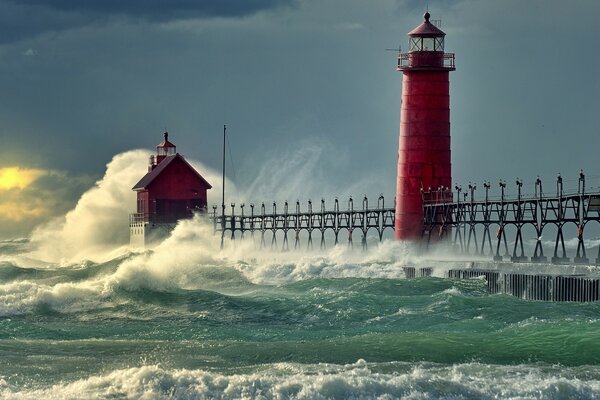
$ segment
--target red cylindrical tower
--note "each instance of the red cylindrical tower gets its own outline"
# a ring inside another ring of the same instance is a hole
[[[450,111],[449,86],[449,72],[454,70],[454,54],[444,52],[444,32],[430,22],[430,15],[427,11],[424,16],[424,22],[409,33],[409,52],[399,54],[397,69],[403,72],[397,181],[395,220],[395,236],[397,240],[416,240],[421,238],[423,233],[423,191],[440,190],[440,193],[450,193],[447,188],[451,187]]]

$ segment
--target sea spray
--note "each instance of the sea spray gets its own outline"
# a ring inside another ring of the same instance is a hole
[[[104,177],[63,220],[39,230],[33,239],[0,245],[0,303],[0,398],[222,398],[301,399],[358,398],[459,399],[504,398],[527,399],[600,398],[600,305],[596,303],[551,303],[527,301],[506,295],[488,293],[484,279],[460,280],[433,278],[405,279],[403,266],[430,266],[411,245],[390,240],[370,244],[366,252],[341,245],[321,250],[266,251],[250,238],[225,242],[224,250],[210,220],[202,216],[179,222],[168,239],[143,252],[129,252],[114,233],[116,228],[101,210],[120,217],[130,212],[126,201],[119,201],[132,193],[116,184],[119,179],[133,179],[145,159],[140,152],[130,152],[114,157]],[[106,229],[96,238],[93,233],[97,229]]]
[[[106,261],[128,252],[129,232],[128,226],[129,214],[135,212],[135,194],[131,189],[147,170],[148,150],[131,150],[114,156],[108,164],[104,176],[91,188],[83,194],[73,209],[66,214],[36,228],[29,240],[30,251],[26,254],[21,253],[19,257],[64,265],[80,262],[85,260]],[[245,202],[258,201],[260,197],[268,196],[264,201],[282,200],[293,197],[289,194],[302,192],[305,196],[318,195],[328,195],[316,191],[322,189],[321,179],[316,179],[311,168],[302,168],[303,173],[299,173],[298,165],[313,165],[312,161],[322,159],[321,148],[308,147],[299,152],[292,152],[285,157],[285,162],[277,157],[265,161],[263,167],[253,181],[243,190],[239,190],[233,182],[226,181],[228,199],[239,204]],[[188,159],[195,169],[199,170],[213,187],[209,196],[209,201],[214,204],[220,202],[221,180],[220,174],[197,161]],[[339,188],[330,190],[330,195],[343,191]],[[278,171],[270,174],[266,171]]]
[[[146,157],[146,152],[142,150],[135,150],[115,156],[107,166],[106,174],[95,185],[82,195],[75,207],[64,216],[37,228],[32,234],[31,243],[34,249],[31,256],[44,260],[62,263],[68,263],[84,259],[93,259],[96,255],[109,256],[117,249],[128,242],[128,214],[134,211],[135,198],[132,194],[131,189],[140,170],[143,170]]]
[[[252,164],[247,166],[246,170],[257,171],[255,176],[246,176],[244,185],[239,185],[238,191],[235,195],[228,194],[228,199],[239,204],[253,202],[258,207],[263,201],[268,208],[275,200],[281,208],[286,200],[291,207],[295,207],[295,202],[299,200],[302,210],[306,209],[308,200],[312,199],[313,205],[317,207],[319,199],[325,199],[327,207],[332,208],[334,197],[339,198],[340,206],[346,207],[349,197],[354,196],[355,205],[362,201],[363,196],[369,196],[371,201],[376,201],[379,194],[385,194],[387,200],[386,205],[393,204],[393,189],[389,191],[381,185],[381,180],[364,175],[364,171],[351,160],[339,146],[322,137],[314,138],[309,135],[288,146],[280,144],[266,155],[262,152],[246,161]],[[331,179],[332,176],[345,177],[345,179]],[[258,156],[260,163],[255,163]],[[391,184],[394,178],[390,177]]]
[[[102,264],[89,262],[55,265],[41,265],[38,269],[10,264],[0,271],[8,278],[0,286],[0,302],[3,315],[15,315],[35,312],[36,307],[44,306],[59,312],[74,312],[92,309],[102,303],[104,308],[113,306],[115,293],[121,290],[133,291],[143,289],[158,291],[189,290],[209,290],[230,295],[260,289],[262,285],[281,285],[313,279],[333,279],[352,278],[375,279],[403,279],[405,275],[402,267],[407,264],[420,265],[421,261],[409,244],[387,240],[364,251],[337,246],[321,251],[314,252],[303,250],[285,252],[261,250],[252,240],[239,240],[235,242],[227,242],[224,249],[220,250],[220,235],[215,235],[211,223],[205,216],[198,215],[192,219],[180,221],[168,238],[151,249],[143,252],[127,254]],[[24,279],[9,282],[11,276]]]
[[[404,279],[401,266],[407,254],[395,243],[385,243],[366,252],[334,249],[315,254],[305,252],[271,253],[252,249],[251,242],[219,252],[220,236],[213,236],[210,224],[198,218],[180,223],[167,241],[144,253],[131,253],[102,264],[92,262],[34,269],[0,263],[0,273],[8,277],[0,286],[0,356],[7,361],[0,369],[0,395],[4,398],[115,398],[457,398],[598,398],[600,394],[600,310],[597,304],[531,302],[505,295],[487,295],[484,280]]]
[[[129,214],[136,212],[135,207],[135,194],[131,189],[147,170],[148,150],[132,150],[114,156],[108,164],[104,176],[91,188],[82,195],[73,209],[66,214],[36,228],[30,238],[30,252],[26,255],[28,258],[65,265],[85,260],[106,261],[128,252],[129,238]],[[214,192],[220,191],[220,178],[216,172],[194,160],[188,160],[196,169],[202,171],[203,175],[212,183]],[[236,193],[234,184],[228,183],[228,192]]]
[[[596,399],[600,390],[600,370],[590,374],[582,368],[500,366],[471,363],[448,366],[426,363],[416,365],[407,363],[369,363],[359,359],[356,363],[345,365],[276,363],[246,372],[224,373],[207,370],[167,369],[158,365],[153,365],[120,370],[67,383],[56,384],[46,389],[26,389],[14,388],[4,381],[0,381],[0,394],[7,399],[36,399],[49,396],[56,399],[95,398],[103,399],[118,398],[171,399],[209,398],[218,399],[438,399],[442,398],[463,399],[490,399],[494,398],[517,399]]]

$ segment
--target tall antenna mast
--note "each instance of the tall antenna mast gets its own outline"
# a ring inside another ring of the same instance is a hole
[[[222,165],[222,217],[221,224],[222,222],[221,237],[221,250],[223,247],[224,236],[225,226],[225,170],[226,164],[225,160],[226,152],[226,125],[223,125],[223,142]]]

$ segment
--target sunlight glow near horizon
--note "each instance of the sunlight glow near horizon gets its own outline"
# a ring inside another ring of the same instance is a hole
[[[36,218],[41,216],[45,214],[46,210],[40,205],[26,203],[10,202],[0,202],[0,218],[4,218],[13,221],[21,221],[30,218]]]
[[[32,218],[37,218],[45,213],[45,209],[38,199],[33,199],[23,190],[27,188],[40,177],[47,174],[47,171],[14,166],[0,168],[0,192],[2,195],[0,198],[0,219],[7,219],[10,221],[20,221]]]
[[[5,167],[0,169],[0,190],[7,190],[16,189],[21,190],[27,187],[41,176],[47,173],[42,170],[17,167]]]

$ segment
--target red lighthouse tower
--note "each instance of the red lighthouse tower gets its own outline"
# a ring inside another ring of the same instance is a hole
[[[422,191],[451,188],[450,110],[449,85],[449,72],[454,70],[454,54],[444,52],[444,32],[430,22],[430,15],[427,11],[424,16],[424,22],[409,33],[409,52],[399,54],[397,70],[403,72],[396,198],[395,219],[395,236],[397,240],[416,240],[421,238],[423,231]],[[449,192],[442,189],[442,193]]]

